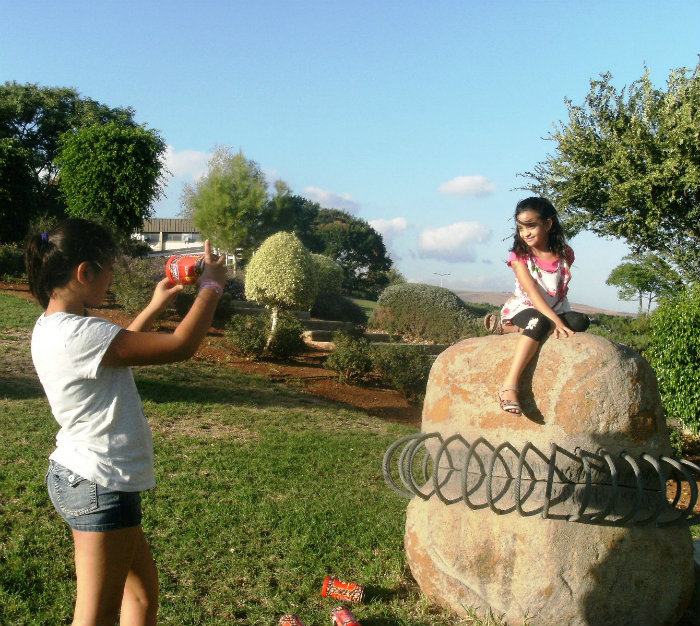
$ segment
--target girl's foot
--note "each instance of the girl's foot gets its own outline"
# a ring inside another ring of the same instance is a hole
[[[503,328],[501,319],[500,315],[492,314],[487,314],[484,319],[484,326],[489,333],[499,335],[503,334]]]
[[[511,414],[518,415],[522,413],[521,407],[517,397],[518,391],[518,387],[507,387],[496,393],[499,400],[500,407],[503,411]],[[503,396],[507,394],[509,396],[516,396],[515,398]],[[511,392],[513,393],[506,393]]]

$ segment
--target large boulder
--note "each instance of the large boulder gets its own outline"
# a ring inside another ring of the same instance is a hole
[[[425,398],[422,427],[424,433],[439,433],[443,442],[453,436],[452,445],[440,447],[438,438],[427,439],[427,448],[445,470],[432,485],[440,483],[439,498],[429,483],[422,497],[414,497],[407,510],[405,543],[409,565],[424,593],[463,615],[495,613],[511,624],[561,625],[674,625],[689,603],[694,581],[691,534],[687,527],[657,527],[656,520],[674,518],[657,514],[658,494],[665,490],[653,461],[672,452],[653,370],[637,352],[592,335],[577,334],[570,339],[547,339],[526,370],[520,386],[524,415],[510,415],[499,409],[496,396],[516,348],[517,334],[464,340],[440,354],[432,369]],[[611,486],[610,464],[618,465],[619,475]],[[632,465],[646,453],[651,461],[638,461],[636,478]]]

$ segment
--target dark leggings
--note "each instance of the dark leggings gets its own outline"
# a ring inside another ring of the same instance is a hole
[[[511,319],[511,323],[516,326],[523,329],[522,334],[531,338],[539,342],[543,341],[546,337],[555,327],[554,323],[546,316],[533,308],[529,308],[518,313]],[[558,315],[567,327],[576,332],[582,332],[588,329],[590,323],[590,319],[586,314],[569,311]]]

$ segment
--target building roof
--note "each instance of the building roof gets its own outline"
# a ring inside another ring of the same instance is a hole
[[[144,220],[143,226],[140,232],[145,233],[158,233],[162,232],[171,233],[197,233],[200,231],[195,227],[192,219],[166,218],[153,218]]]

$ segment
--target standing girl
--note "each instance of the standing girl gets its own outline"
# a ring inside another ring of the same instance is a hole
[[[72,529],[77,586],[73,626],[113,626],[119,618],[121,626],[149,626],[156,623],[158,603],[158,578],[155,563],[141,527],[141,492],[154,487],[153,442],[130,366],[174,362],[191,357],[209,329],[227,275],[222,257],[214,261],[208,240],[205,244],[205,266],[192,308],[172,334],[148,332],[156,318],[183,288],[164,279],[156,286],[151,302],[126,329],[88,314],[87,309],[101,304],[111,283],[113,266],[118,250],[107,230],[87,220],[69,219],[50,232],[32,237],[26,246],[26,262],[31,291],[45,310],[34,326],[31,347],[33,361],[54,415],[60,426],[46,479],[51,502]]]
[[[532,197],[518,202],[515,212],[516,230],[513,244],[507,264],[514,270],[516,280],[514,294],[503,306],[500,317],[495,315],[487,315],[484,321],[487,329],[494,334],[521,332],[521,336],[517,344],[513,360],[498,397],[501,409],[509,413],[518,414],[522,412],[519,400],[519,384],[522,373],[547,335],[553,332],[556,338],[567,337],[586,330],[590,323],[588,316],[572,311],[567,298],[568,284],[571,278],[570,267],[574,261],[574,252],[566,243],[563,231],[553,205],[546,198]]]

